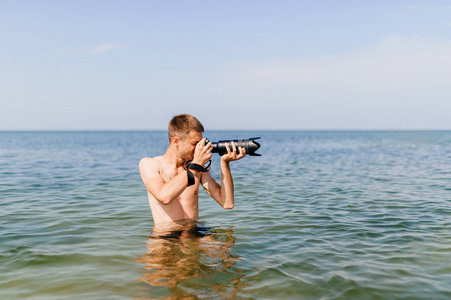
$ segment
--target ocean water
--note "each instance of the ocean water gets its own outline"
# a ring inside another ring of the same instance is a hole
[[[205,134],[210,140],[261,137],[261,157],[247,157],[231,164],[235,185],[235,209],[224,210],[204,192],[200,193],[200,224],[197,233],[183,238],[155,239],[151,234],[153,223],[144,188],[137,167],[141,157],[161,155],[168,145],[166,132],[143,132],[0,132],[0,299],[370,299],[451,299],[451,132],[447,131],[323,131],[212,131]],[[219,180],[219,156],[214,155],[211,173]]]

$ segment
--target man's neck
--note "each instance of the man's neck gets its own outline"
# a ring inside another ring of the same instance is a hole
[[[170,147],[169,147],[163,156],[164,160],[168,162],[168,163],[176,166],[176,168],[182,167],[184,165],[185,161],[186,160],[178,156],[176,152]]]

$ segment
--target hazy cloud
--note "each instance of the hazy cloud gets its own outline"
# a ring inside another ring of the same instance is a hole
[[[449,101],[451,94],[451,41],[419,36],[411,36],[391,35],[368,46],[337,55],[292,59],[278,59],[256,62],[238,62],[227,65],[211,76],[214,80],[209,89],[212,98],[220,99],[230,107],[239,107],[244,111],[252,111],[257,115],[286,116],[279,122],[295,128],[320,128],[326,124],[328,128],[449,128]]]
[[[302,58],[295,60],[282,59],[252,63],[236,63],[225,66],[222,72],[218,73],[216,89],[223,91],[249,92],[253,91],[262,95],[266,95],[270,92],[285,91],[289,90],[295,94],[301,95],[310,90],[317,90],[334,92],[336,96],[348,92],[352,93],[359,92],[382,92],[427,88],[438,88],[447,87],[451,79],[451,41],[415,36],[406,36],[394,35],[385,38],[371,45],[339,55],[313,58]]]
[[[91,48],[90,51],[93,54],[99,54],[121,48],[129,47],[129,45],[125,44],[117,44],[111,43],[113,44],[104,44]]]
[[[78,52],[89,53],[95,55],[101,54],[107,52],[122,48],[126,48],[130,46],[131,45],[125,44],[109,43],[111,44],[103,44],[92,47],[86,48],[82,48],[74,49],[71,51]]]

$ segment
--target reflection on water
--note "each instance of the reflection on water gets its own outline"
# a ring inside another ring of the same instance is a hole
[[[147,252],[137,259],[136,262],[145,264],[141,280],[148,284],[152,287],[144,298],[138,299],[195,299],[199,297],[210,297],[221,298],[225,296],[229,297],[235,295],[239,288],[242,288],[241,277],[245,274],[236,269],[230,269],[240,257],[233,255],[232,247],[235,242],[232,228],[222,229],[207,228],[199,224],[179,230],[173,230],[154,232],[148,237]]]

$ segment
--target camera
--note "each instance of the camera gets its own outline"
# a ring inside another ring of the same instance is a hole
[[[245,150],[247,155],[254,156],[260,156],[262,155],[254,152],[260,148],[260,144],[254,140],[260,139],[259,138],[261,137],[257,137],[253,138],[236,140],[223,140],[216,142],[211,142],[212,146],[212,153],[217,153],[221,156],[227,153],[227,151],[226,146],[227,144],[232,152],[232,144],[230,143],[234,142],[237,150],[237,154],[239,151],[239,147],[243,147]],[[210,142],[207,139],[206,143]]]

